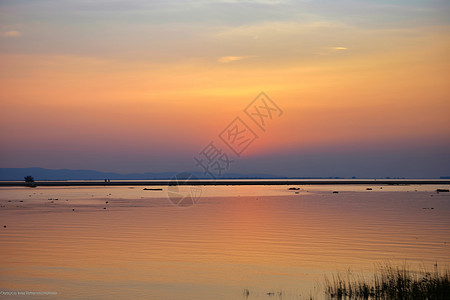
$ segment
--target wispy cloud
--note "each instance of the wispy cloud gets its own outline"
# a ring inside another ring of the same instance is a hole
[[[17,37],[22,36],[22,32],[16,30],[12,30],[10,31],[3,32],[2,31],[1,36],[6,37]]]
[[[348,50],[348,48],[346,47],[339,46],[336,46],[332,47],[323,47],[319,48],[319,50],[315,52],[315,54],[320,55],[331,55],[331,54],[340,52]]]
[[[218,59],[218,62],[223,63],[229,63],[235,61],[242,60],[250,57],[248,56],[223,56]]]
[[[323,19],[319,16],[310,14],[300,14],[304,21],[265,21],[249,24],[245,24],[241,26],[226,27],[215,35],[218,37],[239,37],[262,38],[277,37],[281,35],[286,36],[298,36],[310,33],[311,31],[316,32],[324,30],[347,30],[352,27],[341,22]]]

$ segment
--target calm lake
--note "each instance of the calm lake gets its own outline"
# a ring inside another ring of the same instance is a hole
[[[161,186],[162,190],[143,190],[144,187],[0,187],[0,290],[5,298],[24,299],[305,299],[310,296],[322,300],[324,276],[339,272],[353,272],[370,275],[378,264],[390,263],[419,270],[433,270],[435,264],[444,269],[450,267],[450,193],[436,193],[437,188],[449,188],[448,186],[424,185],[377,186],[347,185],[302,186],[300,191],[289,190],[287,186],[213,186],[201,187],[201,196],[194,205],[186,207],[175,206],[168,198],[167,186]],[[34,292],[34,295],[5,296],[6,292]],[[189,193],[191,187],[181,187],[179,193]],[[244,296],[245,288],[250,292]]]

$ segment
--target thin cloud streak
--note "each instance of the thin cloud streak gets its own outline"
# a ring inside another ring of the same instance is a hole
[[[251,56],[223,56],[218,59],[218,62],[223,63],[228,63],[241,60],[247,59],[253,57]]]
[[[22,32],[15,30],[10,30],[12,31],[7,31],[2,33],[1,36],[4,37],[18,37],[22,36]]]

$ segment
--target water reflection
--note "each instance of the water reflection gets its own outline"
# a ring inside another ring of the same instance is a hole
[[[298,194],[284,186],[235,186],[231,187],[204,187],[201,200],[195,205],[187,208],[174,207],[164,195],[164,191],[145,191],[140,187],[78,188],[4,188],[0,190],[0,219],[2,223],[0,231],[0,290],[41,291],[55,291],[58,299],[92,298],[99,299],[123,298],[132,299],[243,299],[247,288],[249,292],[248,299],[264,299],[281,291],[284,299],[304,299],[310,294],[316,297],[321,296],[320,285],[324,274],[338,270],[371,271],[376,263],[387,261],[415,266],[449,265],[450,261],[450,196],[444,193],[436,194],[434,186],[389,186],[367,192],[363,186],[318,186],[303,187]]]

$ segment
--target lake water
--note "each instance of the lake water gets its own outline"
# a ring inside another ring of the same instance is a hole
[[[142,190],[145,187],[76,187],[0,188],[0,289],[1,293],[35,292],[34,295],[1,296],[16,299],[277,299],[305,299],[310,296],[322,300],[324,276],[337,272],[359,272],[369,275],[378,264],[406,265],[413,269],[433,269],[435,264],[445,269],[450,266],[450,193],[436,193],[436,189],[449,186],[419,185],[391,186],[371,186],[372,190],[366,190],[367,186],[351,185],[327,186],[305,186],[297,193],[286,186],[215,186],[202,187],[202,195],[194,205],[187,207],[174,206],[167,196],[167,186],[161,191]],[[250,292],[247,298],[243,293],[245,288]],[[180,192],[188,191],[191,187],[183,187]]]

